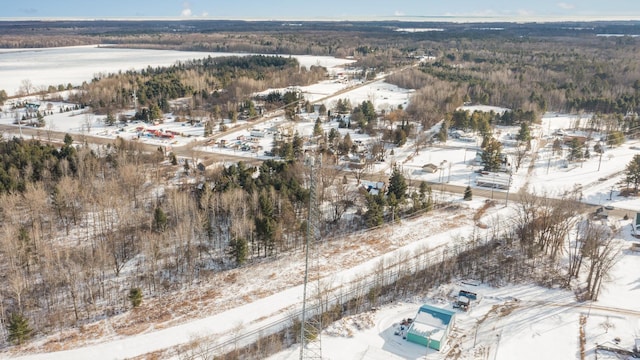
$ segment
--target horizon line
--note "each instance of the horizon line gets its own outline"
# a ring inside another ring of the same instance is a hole
[[[108,17],[0,17],[0,22],[21,21],[39,21],[46,22],[69,21],[85,21],[89,22],[96,21],[235,21],[258,22],[290,22],[294,21],[305,22],[364,22],[387,21],[410,22],[436,22],[459,23],[481,22],[488,23],[548,23],[571,22],[610,22],[614,21],[635,22],[640,22],[640,15],[564,15],[532,16],[518,15],[514,16],[494,15],[430,15],[426,16],[406,15],[394,15],[390,16],[362,16],[340,17],[288,17],[278,18],[256,17],[230,17],[194,16],[187,17],[181,16],[132,16]]]

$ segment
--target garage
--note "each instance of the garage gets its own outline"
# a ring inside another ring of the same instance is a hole
[[[435,307],[428,305],[422,305],[419,310],[407,332],[406,339],[411,342],[422,345],[435,350],[440,351],[446,344],[447,338],[453,325],[455,312],[448,310]]]

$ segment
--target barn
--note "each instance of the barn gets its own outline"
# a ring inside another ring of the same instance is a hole
[[[406,339],[411,342],[423,345],[438,351],[440,351],[445,345],[450,331],[453,326],[455,312],[448,310],[435,307],[428,305],[422,305],[407,331]]]

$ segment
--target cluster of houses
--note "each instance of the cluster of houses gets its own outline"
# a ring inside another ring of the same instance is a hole
[[[164,131],[161,129],[148,129],[141,126],[136,127],[137,136],[138,138],[145,137],[149,138],[166,139],[174,139],[176,135],[182,135],[179,133],[174,131],[168,130]]]
[[[224,148],[242,151],[248,151],[256,153],[262,150],[263,146],[259,144],[259,139],[254,137],[248,137],[243,135],[239,135],[235,140],[230,140],[222,139],[217,143],[220,148]]]

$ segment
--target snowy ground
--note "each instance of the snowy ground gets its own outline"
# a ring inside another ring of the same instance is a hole
[[[553,113],[545,116],[535,130],[539,139],[533,141],[533,150],[536,154],[535,162],[530,170],[531,153],[526,157],[520,169],[512,174],[510,191],[516,192],[525,186],[538,194],[557,197],[578,187],[582,188],[583,201],[590,204],[610,205],[633,212],[640,211],[640,199],[619,196],[621,187],[624,183],[624,170],[635,154],[640,154],[640,143],[636,140],[627,142],[619,147],[607,148],[601,158],[593,150],[591,158],[580,162],[568,163],[550,151],[554,138],[551,134],[558,129],[567,129],[575,124],[577,116]],[[393,148],[394,154],[389,156],[387,162],[374,164],[370,172],[390,175],[392,163],[399,164],[406,177],[412,181],[425,181],[475,187],[480,165],[475,161],[476,153],[480,148],[481,139],[477,135],[472,142],[459,139],[450,139],[444,144],[420,150],[417,154],[414,146],[409,143],[400,148]],[[256,127],[268,134],[257,141],[263,150],[269,150],[273,145],[273,135],[268,133],[268,129],[274,129],[285,120],[280,117]],[[310,116],[297,124],[295,129],[302,136],[308,136],[312,134],[315,116]],[[496,132],[501,140],[508,144],[518,131],[518,127],[507,128],[499,127]],[[206,151],[242,155],[242,151],[212,146],[202,149]],[[367,142],[372,139],[365,135],[349,132],[352,139]],[[249,136],[249,130],[243,132],[226,136],[227,142],[235,142],[238,135]],[[440,168],[434,173],[423,171],[422,167],[427,164],[433,164]],[[323,123],[324,132],[337,127],[337,123]],[[505,152],[513,154],[515,148],[510,145],[504,145]],[[262,157],[262,153],[244,153],[250,157]],[[546,142],[546,146],[541,146],[540,138]],[[340,129],[342,137],[348,130]],[[588,145],[592,148],[595,143],[591,141]],[[494,176],[509,176],[503,173]],[[496,188],[495,192],[505,192]]]
[[[195,59],[201,59],[209,56],[213,57],[232,56],[245,56],[250,54],[241,53],[198,52],[190,51],[156,50],[110,48],[106,45],[79,46],[54,48],[20,49],[0,49],[0,89],[4,89],[10,96],[16,94],[22,85],[24,80],[30,81],[34,88],[38,90],[42,87],[72,84],[77,86],[90,81],[96,74],[114,73],[119,71],[138,70],[148,67],[168,66],[180,61]],[[354,60],[342,59],[326,56],[296,55],[290,55],[298,60],[301,66],[308,68],[314,65],[324,66],[329,69],[330,74],[341,72],[340,66],[354,62]]]
[[[202,292],[206,293],[209,286],[214,286],[217,296],[211,300],[201,296],[200,313],[192,315],[197,319],[189,321],[183,320],[168,326],[172,322],[156,323],[152,328],[137,335],[116,336],[112,329],[120,319],[105,320],[98,328],[107,330],[108,341],[94,343],[96,339],[88,339],[86,346],[71,350],[21,356],[16,357],[22,359],[107,359],[131,357],[185,343],[196,338],[212,337],[214,341],[222,341],[233,337],[238,330],[247,331],[256,329],[288,316],[292,312],[299,309],[302,292],[300,275],[304,265],[302,254],[288,254],[286,258],[245,269],[237,269],[234,275],[230,273],[210,281],[210,285],[203,284]],[[447,212],[434,212],[430,218],[424,217],[406,221],[403,226],[382,228],[375,231],[342,238],[321,248],[323,263],[322,274],[328,274],[322,282],[329,288],[336,287],[366,278],[383,261],[389,263],[425,249],[437,250],[449,242],[452,237],[459,238],[473,227],[472,214],[456,215],[456,223],[465,227],[452,227],[452,214]],[[152,317],[161,305],[143,302],[143,311]],[[35,351],[57,339],[53,337],[32,344],[28,352]],[[427,236],[415,233],[412,229],[417,227],[433,235]],[[481,201],[463,204],[475,208],[483,205]],[[237,275],[237,282],[231,283],[222,279]],[[171,301],[180,302],[186,300],[177,296]],[[383,245],[374,239],[387,238]],[[193,299],[198,293],[192,293],[186,297]],[[270,283],[269,289],[264,288],[264,283]]]
[[[640,295],[640,254],[628,252],[628,245],[633,239],[628,235],[620,239],[620,245],[625,249],[619,262],[614,269],[612,278],[605,284],[600,300],[595,303],[576,303],[574,294],[568,291],[547,289],[533,285],[522,285],[493,288],[481,285],[474,288],[481,298],[473,302],[469,313],[458,312],[448,349],[438,352],[409,342],[394,334],[401,319],[414,316],[421,305],[425,303],[452,310],[452,297],[444,298],[441,294],[450,294],[463,287],[470,288],[460,283],[447,284],[438,289],[434,289],[424,298],[393,304],[367,314],[341,320],[331,325],[323,334],[322,341],[323,357],[327,359],[365,359],[369,360],[388,359],[490,359],[509,360],[546,359],[553,360],[580,359],[579,323],[581,315],[586,317],[585,332],[585,359],[625,359],[600,350],[596,358],[595,345],[602,345],[632,350],[636,338],[640,336],[640,309],[636,306]],[[269,360],[292,360],[298,357],[299,348],[294,348],[270,357]],[[462,351],[456,355],[455,347]]]
[[[592,348],[597,344],[611,343],[619,336],[621,346],[629,348],[633,338],[640,336],[640,315],[637,311],[640,297],[640,255],[625,250],[611,277],[605,285],[599,301],[592,306],[574,303],[573,294],[564,291],[544,289],[533,285],[492,288],[481,286],[478,291],[483,297],[470,311],[459,315],[455,332],[458,345],[463,351],[458,359],[579,359],[579,316],[587,314],[586,337],[587,360],[596,358]],[[258,268],[255,274],[241,274],[243,287],[233,285],[213,303],[199,301],[202,310],[195,321],[175,320],[132,336],[112,335],[105,341],[93,339],[79,349],[20,357],[31,359],[106,359],[130,357],[186,342],[198,336],[210,335],[218,339],[228,337],[240,329],[250,330],[270,322],[297,308],[302,291],[293,278],[279,279],[272,270]],[[394,325],[403,318],[412,317],[423,302],[449,307],[450,299],[444,296],[457,288],[458,284],[449,284],[424,296],[382,308],[366,317],[335,324],[323,338],[323,354],[327,359],[421,359],[443,359],[444,355],[404,341],[393,333]],[[537,142],[533,146],[538,155],[530,173],[528,160],[513,177],[511,192],[527,184],[540,193],[559,194],[581,184],[584,201],[596,204],[609,204],[632,211],[640,210],[640,200],[620,197],[617,184],[621,179],[621,172],[637,151],[633,142],[606,151],[601,162],[597,156],[581,163],[567,164],[549,155],[548,149]],[[370,273],[383,256],[396,259],[402,253],[412,253],[423,247],[436,248],[470,233],[473,225],[467,210],[465,220],[456,219],[462,226],[455,229],[446,228],[452,219],[434,217],[403,222],[402,226],[387,228],[377,237],[389,239],[386,249],[358,247],[344,242],[327,257],[329,279],[334,285]],[[416,154],[410,143],[395,151],[386,163],[376,164],[371,172],[389,174],[391,162],[399,163],[410,180],[422,180],[474,186],[477,167],[472,162],[479,145],[477,141],[449,140],[444,146],[421,150]],[[130,124],[122,128],[104,126],[101,117],[77,110],[59,114],[61,103],[51,102],[53,114],[45,118],[47,125],[42,130],[45,137],[47,129],[78,134],[84,133],[111,138],[119,136],[171,146],[182,146],[202,135],[203,128],[174,122],[168,117],[165,124],[139,129],[143,124]],[[380,110],[406,104],[411,92],[378,81],[332,98],[330,94],[345,89],[345,84],[322,83],[305,89],[306,96],[322,99],[329,105],[337,98],[350,98],[352,104],[371,99]],[[548,114],[536,132],[538,138],[550,140],[554,130],[573,128],[579,118],[570,115]],[[302,264],[288,258],[278,262],[278,274],[298,274]],[[244,154],[248,157],[265,156],[261,153],[211,145],[201,150],[222,153]],[[312,133],[314,116],[308,116],[295,127],[303,136]],[[147,138],[150,129],[183,133],[170,139]],[[7,75],[19,86],[20,80],[32,76],[19,71],[4,73],[6,67],[0,67],[0,76]],[[631,241],[628,222],[620,221],[622,229],[620,244],[626,249]],[[293,349],[271,357],[276,360],[297,358],[298,350]],[[273,133],[256,140],[264,150],[269,150],[273,141]],[[249,136],[251,130],[243,130],[225,137],[228,142],[241,141],[238,137]],[[11,124],[16,116],[4,107],[0,123]],[[433,174],[422,172],[422,166],[429,163],[441,165],[441,170]],[[254,293],[268,281],[276,292],[259,295]],[[266,131],[284,120],[275,119],[259,126]],[[517,132],[517,128],[500,128],[503,139]],[[366,141],[366,135],[352,133],[352,139]],[[468,205],[475,209],[482,204],[482,199],[477,199]],[[80,56],[87,47],[72,48]],[[494,309],[504,309],[504,316],[497,316]],[[243,290],[248,302],[236,294]],[[34,345],[28,352],[37,352],[38,343]],[[325,130],[338,124],[324,124]],[[329,334],[353,334],[349,337]],[[103,328],[111,328],[106,320]],[[487,314],[486,321],[477,322]]]

